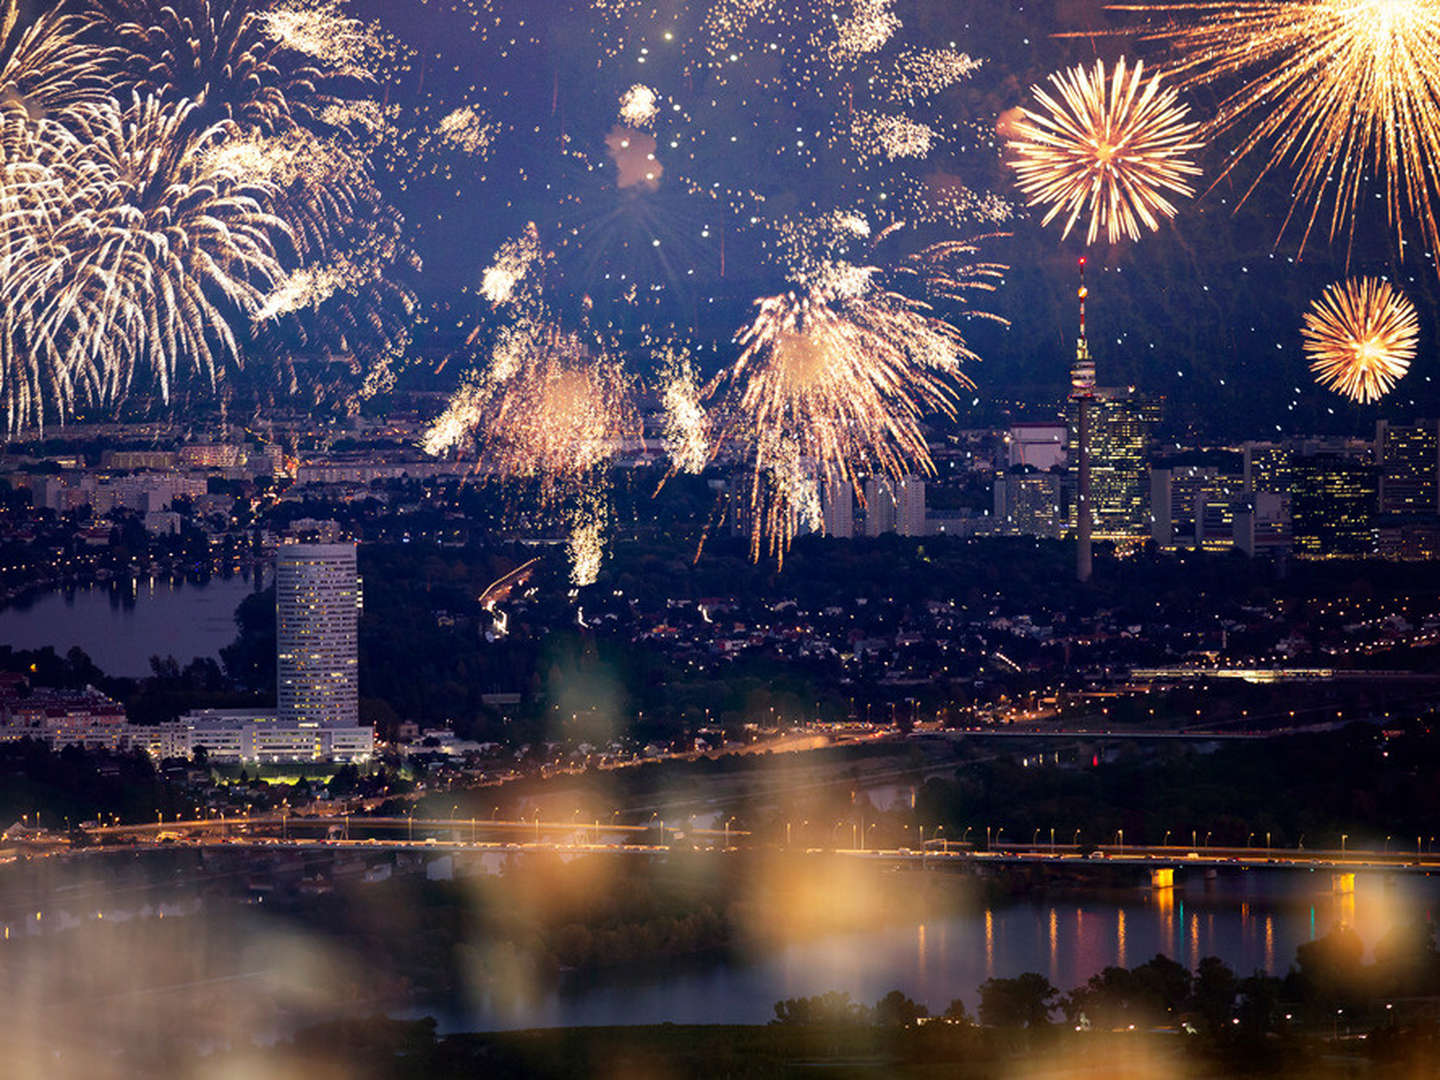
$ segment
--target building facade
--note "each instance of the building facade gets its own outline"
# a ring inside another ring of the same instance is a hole
[[[1337,454],[1319,454],[1297,457],[1295,461],[1295,480],[1292,498],[1293,546],[1295,554],[1313,558],[1374,556],[1378,549],[1377,511],[1378,507],[1378,479],[1375,467]]]
[[[278,718],[286,724],[317,724],[323,727],[352,728],[358,726],[358,623],[362,597],[354,543],[282,545],[276,554]]]
[[[1151,531],[1150,484],[1148,450],[1151,431],[1161,418],[1163,402],[1129,388],[1096,387],[1088,403],[1090,426],[1091,496],[1094,538],[1122,539],[1150,537]],[[1078,442],[1078,404],[1072,400],[1068,408],[1071,446]]]

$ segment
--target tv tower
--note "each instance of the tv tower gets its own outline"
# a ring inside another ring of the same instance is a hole
[[[1090,403],[1093,399],[1096,382],[1095,365],[1089,353],[1086,335],[1085,308],[1088,291],[1085,284],[1086,256],[1078,257],[1080,283],[1077,294],[1079,301],[1079,333],[1075,360],[1072,370],[1070,399],[1076,403],[1078,415],[1077,431],[1078,481],[1076,518],[1077,536],[1076,565],[1077,580],[1083,583],[1090,580],[1092,572],[1092,528],[1090,440]]]

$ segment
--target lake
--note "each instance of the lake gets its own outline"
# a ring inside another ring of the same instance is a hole
[[[27,650],[53,646],[59,654],[80,646],[107,675],[133,677],[149,675],[151,656],[174,656],[182,665],[198,657],[215,657],[236,638],[235,608],[254,587],[254,575],[216,576],[204,584],[166,579],[125,580],[47,593],[27,602],[0,610],[0,643]]]

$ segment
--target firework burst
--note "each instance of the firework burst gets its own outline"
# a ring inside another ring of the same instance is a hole
[[[3,323],[8,421],[12,427],[44,419],[46,395],[60,416],[77,400],[112,403],[126,392],[137,370],[148,371],[161,395],[168,397],[178,373],[188,369],[214,385],[228,363],[239,363],[240,353],[231,319],[248,319],[283,272],[274,244],[289,231],[266,207],[267,190],[215,167],[208,149],[223,134],[216,128],[190,139],[187,106],[170,107],[148,98],[122,110],[110,104],[75,108],[67,126],[10,119],[10,133],[28,140],[27,153],[0,173],[0,245],[6,306]],[[27,375],[17,378],[18,357],[29,354]]]
[[[1407,371],[1415,355],[1419,334],[1419,320],[1413,304],[1386,281],[1373,278],[1358,278],[1329,286],[1305,315],[1302,336],[1318,383],[1365,405],[1381,400]]]
[[[717,450],[729,443],[746,460],[752,558],[767,554],[781,561],[798,530],[819,528],[821,488],[841,481],[853,484],[868,473],[895,477],[934,472],[924,426],[926,415],[955,416],[960,390],[973,386],[962,365],[977,358],[957,328],[935,314],[929,304],[885,287],[878,266],[821,266],[808,276],[817,284],[757,301],[755,318],[736,336],[740,357],[707,390],[718,399]],[[958,297],[974,289],[993,289],[1004,267],[973,261],[974,242],[925,249],[905,262],[903,272],[934,287],[936,295]]]
[[[1008,145],[1019,186],[1030,204],[1048,207],[1041,223],[1046,225],[1064,214],[1063,238],[1088,211],[1087,245],[1103,231],[1112,245],[1125,235],[1137,241],[1143,229],[1158,230],[1160,217],[1173,217],[1177,209],[1170,199],[1194,195],[1188,180],[1201,172],[1188,156],[1201,146],[1195,139],[1198,124],[1187,121],[1188,107],[1179,104],[1176,89],[1163,86],[1160,75],[1145,78],[1141,62],[1130,68],[1122,57],[1108,76],[1102,59],[1089,69],[1081,65],[1049,76],[1055,95],[1033,87],[1037,108],[1023,111]]]
[[[1167,19],[1161,26],[1141,32],[1142,39],[1167,43],[1176,54],[1174,74],[1189,84],[1239,77],[1244,84],[1223,99],[1207,133],[1238,128],[1245,131],[1222,176],[1253,152],[1263,158],[1256,185],[1274,168],[1294,169],[1292,217],[1298,210],[1305,221],[1301,249],[1329,204],[1328,235],[1354,226],[1354,214],[1367,185],[1378,176],[1385,187],[1388,212],[1402,246],[1406,213],[1418,220],[1432,249],[1440,245],[1435,202],[1440,190],[1440,9],[1430,0],[1243,0],[1239,2],[1116,7]]]

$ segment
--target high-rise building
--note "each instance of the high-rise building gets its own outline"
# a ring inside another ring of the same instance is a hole
[[[1233,525],[1235,512],[1243,494],[1243,481],[1239,475],[1226,473],[1214,465],[1172,465],[1151,468],[1151,537],[1161,549],[1183,548],[1226,549],[1234,544]]]
[[[927,533],[926,504],[926,487],[924,479],[912,475],[902,478],[899,482],[896,497],[896,530],[900,535],[908,537],[924,537]]]
[[[1379,472],[1379,507],[1382,514],[1420,515],[1434,517],[1440,504],[1440,423],[1434,420],[1421,420],[1408,425],[1379,420],[1376,427],[1375,451]]]
[[[1295,481],[1292,500],[1293,542],[1295,554],[1310,557],[1360,557],[1376,555],[1377,549],[1378,480],[1376,467],[1336,454],[1304,455],[1295,459]]]
[[[994,515],[997,531],[1004,535],[1058,538],[1062,531],[1062,510],[1061,473],[1016,469],[996,476],[994,487]]]
[[[832,480],[823,483],[822,511],[825,533],[830,537],[840,539],[852,539],[854,535],[854,507],[855,497],[853,484],[844,480]]]
[[[1248,495],[1264,491],[1278,493],[1288,493],[1294,484],[1293,450],[1288,444],[1279,442],[1246,441],[1243,445],[1245,490]]]
[[[1098,538],[1121,539],[1151,536],[1150,479],[1147,458],[1151,429],[1161,419],[1162,401],[1137,392],[1134,388],[1095,388],[1087,402],[1089,429],[1090,476],[1093,535]],[[1072,399],[1068,408],[1072,443],[1078,439],[1079,402]]]
[[[1234,544],[1248,556],[1281,555],[1288,552],[1293,544],[1291,498],[1289,494],[1261,490],[1249,495],[1238,506],[1234,515]]]
[[[871,476],[866,482],[865,537],[876,537],[896,530],[897,520],[896,495],[894,485],[889,476]]]
[[[1198,486],[1194,498],[1194,526],[1193,541],[1196,549],[1214,551],[1227,550],[1235,546],[1235,523],[1237,512],[1243,504],[1243,481],[1239,476],[1219,474],[1211,480]]]
[[[355,544],[283,544],[276,555],[278,716],[282,723],[315,724],[328,727],[352,727],[358,725],[358,619],[362,601]]]

